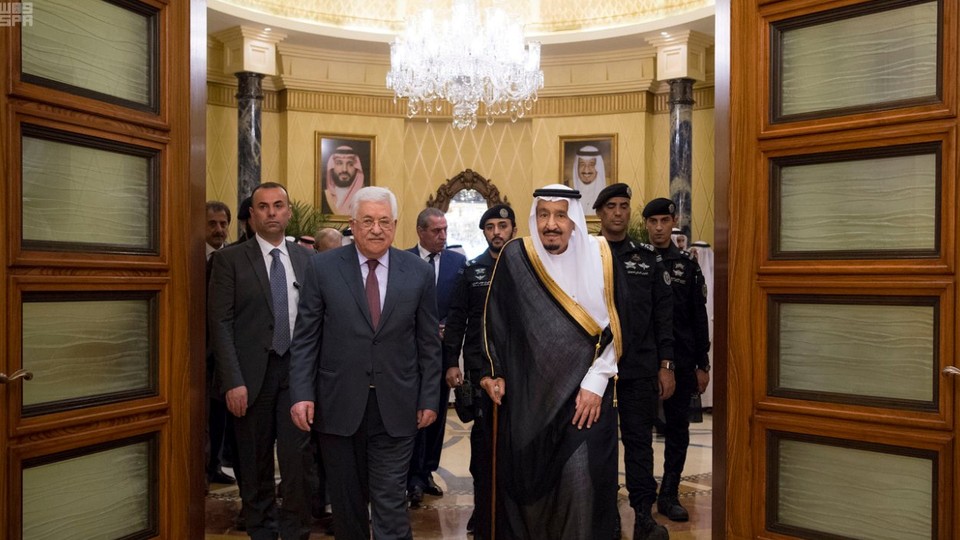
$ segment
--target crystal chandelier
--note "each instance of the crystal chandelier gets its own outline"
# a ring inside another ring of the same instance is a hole
[[[524,43],[522,25],[499,8],[477,9],[474,0],[457,0],[452,7],[451,19],[442,21],[435,19],[433,10],[428,9],[408,21],[405,31],[391,45],[391,68],[386,77],[386,86],[395,92],[395,98],[408,98],[408,117],[441,111],[441,100],[449,101],[453,107],[453,125],[459,129],[476,127],[479,104],[483,102],[487,125],[493,124],[494,116],[508,114],[514,122],[525,114],[538,98],[537,92],[543,85],[543,73],[540,69],[540,42]]]

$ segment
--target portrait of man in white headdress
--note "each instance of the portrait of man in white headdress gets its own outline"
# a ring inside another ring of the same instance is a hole
[[[563,183],[577,190],[581,193],[580,203],[585,215],[592,216],[596,214],[593,205],[598,194],[608,185],[616,182],[615,152],[616,144],[616,135],[609,135],[586,139],[561,137],[562,145],[562,175]]]
[[[326,214],[341,215],[349,215],[351,202],[356,192],[363,187],[372,185],[372,160],[374,139],[353,139],[341,137],[328,137],[318,134],[317,191],[322,212]]]

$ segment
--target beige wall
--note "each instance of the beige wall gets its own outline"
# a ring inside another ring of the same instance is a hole
[[[560,180],[560,136],[618,135],[617,179],[634,187],[635,213],[650,198],[668,195],[669,157],[669,120],[666,84],[655,80],[657,48],[647,45],[589,55],[578,51],[544,57],[542,63],[547,84],[530,114],[516,123],[501,117],[490,127],[482,119],[474,130],[455,130],[449,120],[406,119],[403,103],[395,103],[383,83],[389,64],[388,56],[354,51],[328,50],[279,43],[276,48],[277,74],[265,78],[262,124],[262,179],[285,183],[293,199],[316,204],[316,133],[375,136],[375,184],[389,188],[398,196],[400,225],[396,244],[410,247],[416,240],[414,218],[441,184],[469,167],[493,183],[522,216],[527,213],[534,188]],[[213,36],[208,41],[208,196],[236,206],[236,83],[226,63],[221,41]],[[713,99],[711,82],[695,87],[693,123],[693,239],[713,240]],[[521,234],[527,234],[526,219],[520,219]],[[712,56],[705,75],[712,80]]]
[[[207,200],[218,200],[226,203],[232,209],[232,215],[236,217],[237,199],[238,154],[237,145],[237,108],[207,104],[207,130],[206,134],[207,146]],[[262,181],[278,181],[285,184],[285,175],[280,166],[282,157],[280,130],[280,113],[263,112],[261,122],[262,133],[261,146],[262,155],[261,168]],[[229,240],[236,239],[237,228],[234,222],[231,226]]]
[[[449,122],[410,120],[404,118],[361,116],[295,111],[262,114],[262,180],[276,180],[287,185],[293,199],[315,203],[316,132],[376,136],[375,183],[393,190],[400,202],[397,244],[405,247],[417,240],[412,228],[417,214],[443,182],[469,167],[494,183],[520,213],[526,215],[534,188],[559,180],[560,136],[579,136],[612,133],[618,134],[618,179],[634,187],[635,212],[650,198],[668,195],[669,157],[669,114],[646,112],[525,119],[514,124],[499,120],[492,126],[480,125],[474,130],[456,131]],[[236,108],[208,105],[208,197],[224,201],[236,207]],[[698,109],[693,116],[693,238],[713,242],[713,109]],[[524,220],[520,230],[527,234]]]

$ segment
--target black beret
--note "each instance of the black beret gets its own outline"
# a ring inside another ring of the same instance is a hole
[[[246,197],[240,204],[239,209],[237,215],[238,220],[243,220],[245,221],[250,219],[250,211],[252,207],[252,197]]]
[[[674,215],[676,212],[676,205],[671,199],[663,198],[656,198],[647,203],[642,212],[642,218],[648,218],[657,215]]]
[[[512,208],[504,204],[498,204],[486,210],[482,216],[480,221],[479,228],[483,230],[487,220],[492,219],[509,219],[515,226],[515,214]]]
[[[621,183],[615,183],[604,188],[598,195],[593,205],[593,209],[596,210],[602,206],[610,199],[614,197],[624,197],[628,199],[632,198],[632,190],[627,184]]]

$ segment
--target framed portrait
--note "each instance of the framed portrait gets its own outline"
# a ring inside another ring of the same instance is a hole
[[[598,194],[606,186],[617,182],[617,134],[604,134],[600,135],[576,136],[560,136],[560,176],[562,183],[580,191],[582,196],[580,200],[586,216],[595,216],[596,212],[592,208]]]
[[[360,188],[374,185],[375,175],[374,167],[376,136],[330,134],[316,132],[316,179],[315,183],[316,203],[321,212],[335,221],[346,221],[350,213],[350,207],[353,197]]]

